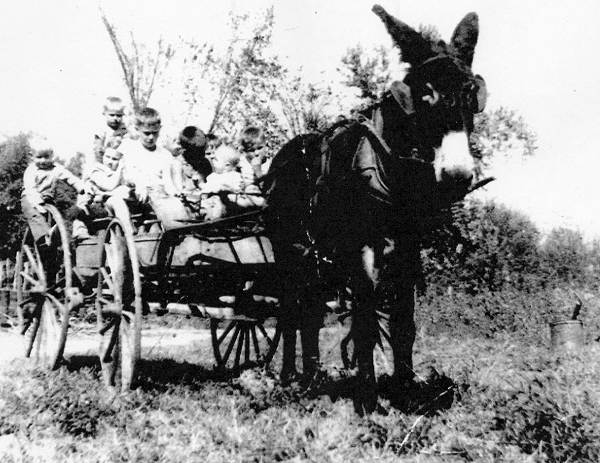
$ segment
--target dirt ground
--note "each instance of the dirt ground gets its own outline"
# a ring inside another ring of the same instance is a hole
[[[188,345],[195,343],[210,343],[210,332],[205,329],[173,328],[161,328],[142,330],[142,354],[160,349]],[[0,367],[17,359],[23,359],[23,341],[20,335],[13,330],[5,329],[0,329]],[[99,344],[94,332],[84,332],[70,333],[67,339],[65,356],[76,355],[94,355]]]

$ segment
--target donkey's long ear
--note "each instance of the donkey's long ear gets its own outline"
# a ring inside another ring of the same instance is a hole
[[[385,25],[389,34],[400,49],[402,54],[402,60],[414,66],[419,64],[429,57],[433,56],[431,45],[416,31],[408,25],[388,14],[381,6],[377,4],[373,6],[372,10],[382,21]]]
[[[472,11],[466,15],[460,22],[455,29],[452,36],[450,44],[462,61],[469,66],[471,66],[473,59],[475,47],[477,43],[479,31],[479,26],[478,15]]]

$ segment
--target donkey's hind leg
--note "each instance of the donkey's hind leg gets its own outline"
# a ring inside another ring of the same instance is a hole
[[[361,251],[361,265],[356,268],[352,280],[353,305],[352,312],[353,316],[352,323],[352,329],[357,359],[358,373],[354,405],[357,412],[362,415],[373,412],[377,405],[377,390],[373,359],[373,351],[377,341],[378,333],[378,326],[376,318],[376,307],[377,303],[375,290],[379,273],[376,263],[375,249],[366,245]]]

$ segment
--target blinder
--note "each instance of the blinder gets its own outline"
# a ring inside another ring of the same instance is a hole
[[[415,111],[410,87],[403,82],[399,81],[393,81],[390,87],[390,91],[393,97],[402,109],[407,115],[412,115]]]
[[[460,97],[463,108],[468,110],[473,113],[477,113],[482,112],[485,108],[488,94],[485,81],[481,75],[477,74],[467,82],[463,86]],[[414,105],[410,87],[402,81],[394,81],[390,87],[390,92],[395,100],[407,115],[411,115],[415,113]]]

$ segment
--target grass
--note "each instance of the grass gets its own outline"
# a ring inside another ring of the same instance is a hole
[[[249,370],[237,378],[214,372],[209,347],[201,344],[171,348],[162,346],[152,349],[141,364],[139,388],[127,394],[111,394],[102,387],[94,358],[74,358],[70,367],[54,372],[37,371],[19,359],[5,368],[0,379],[0,462],[238,462],[314,461],[324,462],[373,461],[480,461],[485,462],[600,461],[600,397],[598,347],[595,343],[580,353],[558,356],[551,353],[541,341],[537,346],[513,336],[499,335],[489,338],[419,335],[415,348],[416,370],[429,379],[429,384],[401,394],[386,392],[383,380],[380,412],[363,419],[355,414],[351,399],[355,384],[337,370],[341,333],[332,328],[322,333],[323,366],[331,373],[305,388],[295,385],[283,387],[271,371]],[[378,364],[382,373],[386,364],[379,354]]]
[[[321,333],[321,361],[328,374],[314,379],[309,385],[283,385],[276,379],[280,352],[275,357],[273,370],[249,370],[236,377],[215,371],[207,338],[180,346],[167,343],[169,329],[190,328],[189,320],[165,317],[148,320],[154,332],[162,331],[143,352],[138,389],[126,394],[113,394],[102,387],[95,357],[73,356],[68,367],[55,372],[39,371],[21,359],[0,368],[0,462],[247,462],[306,461],[331,462],[390,461],[429,462],[464,461],[491,462],[600,462],[600,344],[596,341],[600,319],[600,303],[592,297],[586,300],[582,316],[586,329],[586,346],[579,352],[553,354],[549,348],[548,322],[570,313],[571,293],[553,293],[531,295],[516,293],[492,294],[469,297],[450,293],[433,299],[422,298],[417,317],[419,329],[414,351],[415,369],[425,382],[401,391],[389,386],[389,355],[376,351],[375,360],[380,379],[380,407],[374,415],[363,419],[355,415],[352,398],[357,387],[350,372],[340,370],[339,344],[345,332],[331,321]],[[193,321],[193,328],[206,329],[205,321]]]

